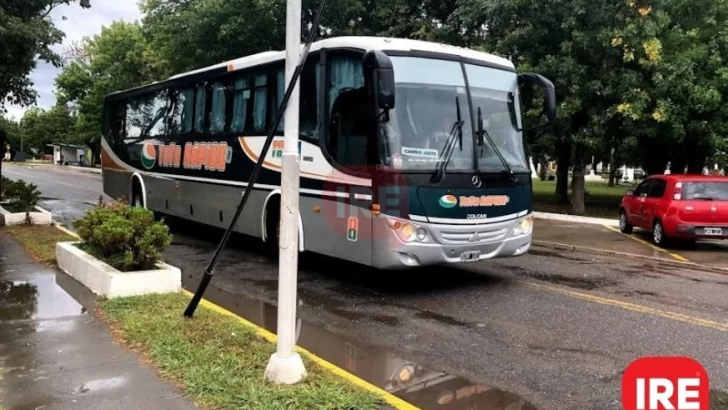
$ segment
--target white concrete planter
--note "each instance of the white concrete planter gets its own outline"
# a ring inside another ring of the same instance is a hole
[[[63,242],[56,244],[56,259],[60,268],[96,294],[110,298],[142,295],[156,293],[173,293],[181,290],[181,271],[177,268],[159,261],[157,270],[122,272],[87,253],[75,246],[78,242]]]
[[[16,213],[12,213],[6,210],[0,204],[0,226],[8,226],[26,224],[26,212]],[[49,212],[37,206],[34,208],[38,211],[29,213],[31,224],[36,225],[50,225],[52,222],[52,214]]]

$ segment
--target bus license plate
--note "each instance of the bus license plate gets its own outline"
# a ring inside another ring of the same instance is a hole
[[[466,252],[463,252],[460,257],[461,257],[461,261],[466,262],[475,261],[479,260],[480,252],[481,251],[470,251]]]
[[[704,228],[704,233],[705,235],[716,236],[722,236],[722,228],[709,227],[705,227],[707,228]]]

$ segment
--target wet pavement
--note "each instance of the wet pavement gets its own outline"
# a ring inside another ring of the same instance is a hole
[[[313,255],[301,255],[299,274],[299,289],[301,326],[300,343],[330,361],[426,409],[446,408],[439,403],[450,403],[451,408],[490,409],[620,409],[620,374],[632,360],[644,355],[690,355],[707,368],[713,390],[728,391],[728,275],[648,259],[559,250],[535,245],[526,256],[451,267],[435,267],[409,272],[382,272]],[[277,290],[277,259],[264,256],[258,241],[235,234],[221,259],[206,297],[269,329],[275,329],[275,305]],[[194,291],[223,231],[186,223],[174,225],[175,241],[165,256],[168,262],[183,269],[183,286]],[[655,249],[601,227],[563,224],[549,231],[539,219],[536,230],[537,239],[557,238],[556,242],[585,241],[595,247],[621,247],[633,254],[652,256]],[[76,176],[76,183],[101,191],[100,180],[86,174]],[[37,178],[58,178],[51,173],[39,171]],[[402,372],[407,365],[424,370]]]
[[[382,272],[313,255],[302,255],[299,272],[300,317],[303,321],[300,343],[342,367],[426,409],[437,409],[438,389],[449,390],[434,374],[450,377],[470,386],[465,391],[477,391],[479,385],[508,396],[522,408],[553,409],[619,409],[621,371],[637,357],[656,354],[689,355],[700,361],[708,369],[713,387],[728,391],[728,373],[726,369],[728,338],[728,276],[681,269],[673,265],[535,247],[529,256],[456,267],[438,267],[408,272]],[[274,305],[277,297],[277,259],[264,256],[257,241],[234,234],[230,248],[221,256],[213,282],[205,297],[273,330],[275,321]],[[175,225],[175,241],[165,260],[183,269],[183,286],[193,292],[222,232],[187,223]],[[407,363],[416,364],[434,376],[424,376],[407,390],[421,392],[411,397],[390,385],[393,373]],[[504,409],[485,397],[477,394],[465,408]],[[365,357],[363,364],[350,358]],[[322,328],[327,336],[318,336]]]
[[[153,371],[142,366],[135,355],[124,350],[113,342],[107,325],[92,317],[87,310],[93,307],[94,298],[83,286],[68,276],[35,264],[20,246],[0,230],[0,372],[4,373],[1,382],[0,404],[7,410],[104,409],[192,409],[197,408],[186,402],[173,387],[157,379]]]
[[[77,169],[47,165],[30,166],[16,165],[3,166],[2,172],[3,176],[15,180],[21,179],[27,182],[35,183],[42,194],[42,199],[38,205],[45,209],[52,211],[54,220],[59,223],[71,229],[73,221],[84,215],[86,211],[97,204],[101,195],[105,199],[111,199],[103,193],[101,175],[82,171]]]
[[[658,248],[651,243],[651,234],[636,227],[632,235],[621,234],[616,228],[597,225],[537,219],[534,230],[534,240],[538,241],[624,253],[640,255],[671,260],[686,261],[712,266],[717,266],[728,270],[728,241],[718,241],[702,240],[692,245],[676,243],[666,248]]]

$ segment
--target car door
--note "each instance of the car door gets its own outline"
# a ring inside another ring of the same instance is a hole
[[[663,178],[654,178],[646,197],[642,203],[642,220],[646,228],[651,228],[655,216],[661,216],[659,210],[663,196],[664,196],[667,186],[667,180]]]
[[[647,179],[637,186],[634,192],[634,199],[631,203],[629,211],[628,209],[630,223],[636,227],[645,228],[645,222],[643,218],[643,209],[645,201],[653,183],[653,179]]]

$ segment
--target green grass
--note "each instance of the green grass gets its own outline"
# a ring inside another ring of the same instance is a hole
[[[183,294],[168,294],[114,299],[101,301],[101,309],[121,340],[135,350],[139,351],[157,367],[162,377],[177,383],[195,402],[204,407],[214,409],[377,409],[382,402],[378,396],[355,387],[322,369],[304,357],[304,361],[308,374],[305,380],[293,386],[279,386],[265,380],[264,371],[271,354],[276,350],[274,345],[255,335],[253,330],[230,317],[199,307],[194,319],[185,319],[182,313],[190,299]]]
[[[617,218],[619,204],[626,190],[634,187],[634,185],[622,185],[610,187],[606,183],[587,183],[586,186],[588,193],[585,197],[586,216],[610,218]],[[570,205],[565,205],[557,204],[555,196],[556,181],[541,181],[536,179],[533,182],[534,206],[536,211],[567,214],[571,214],[571,209]]]
[[[46,264],[54,264],[56,260],[55,255],[55,243],[60,242],[77,241],[78,239],[52,226],[17,225],[0,229],[0,233],[5,232],[13,237],[37,260]]]

